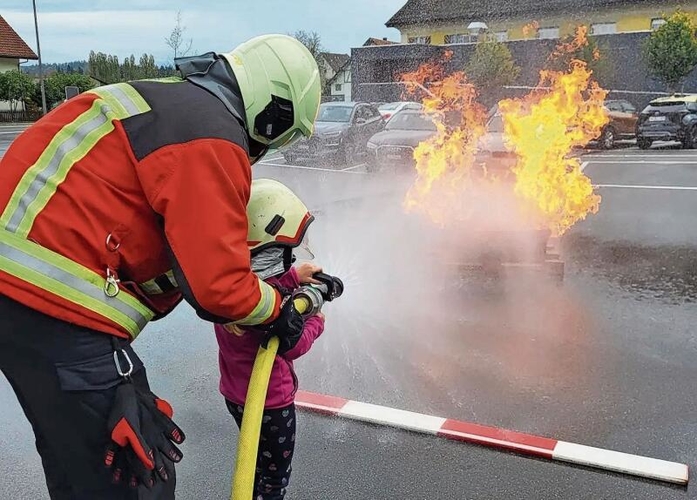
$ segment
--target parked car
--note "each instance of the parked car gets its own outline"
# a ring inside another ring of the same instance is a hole
[[[672,96],[655,99],[641,112],[637,125],[637,144],[642,149],[649,149],[654,141],[680,141],[685,149],[697,148],[697,95],[674,95]]]
[[[374,171],[389,167],[407,168],[414,166],[413,154],[416,147],[437,133],[437,129],[430,117],[421,111],[407,109],[396,113],[387,123],[384,130],[371,137],[367,144],[369,154],[367,163],[369,171]]]
[[[639,116],[637,110],[632,104],[625,100],[607,100],[604,104],[605,109],[609,117],[610,121],[603,130],[601,135],[597,141],[598,146],[604,149],[610,149],[614,148],[617,140],[626,140],[633,139],[636,134],[636,129]]]
[[[343,164],[350,164],[367,154],[366,143],[370,137],[384,129],[385,123],[377,108],[367,103],[342,102],[321,103],[316,121],[313,135],[308,139],[301,139],[291,146],[281,151],[287,163],[292,163],[301,158],[324,158],[337,160]]]
[[[387,103],[383,104],[378,108],[384,120],[389,120],[393,116],[401,111],[406,110],[421,110],[423,105],[417,102],[401,101],[403,102],[397,102]]]

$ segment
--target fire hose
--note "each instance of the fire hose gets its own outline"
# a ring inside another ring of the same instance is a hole
[[[231,500],[251,500],[254,492],[254,482],[262,421],[268,387],[273,366],[279,345],[278,337],[273,337],[268,343],[267,347],[260,346],[254,365],[248,388],[238,443],[237,459],[234,473]],[[318,314],[326,301],[330,302],[342,295],[344,290],[343,282],[339,278],[322,273],[317,273],[313,277],[322,284],[302,286],[293,294],[292,299],[296,310],[306,318]]]

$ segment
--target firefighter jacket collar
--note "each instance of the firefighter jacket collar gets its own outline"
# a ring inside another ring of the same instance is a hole
[[[212,51],[202,55],[179,58],[175,59],[175,66],[181,73],[183,78],[211,93],[221,101],[232,115],[247,129],[244,105],[236,78],[232,72],[227,66],[225,60]]]

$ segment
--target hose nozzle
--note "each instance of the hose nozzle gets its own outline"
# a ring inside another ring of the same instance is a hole
[[[294,305],[301,314],[306,317],[312,316],[320,312],[325,302],[330,302],[342,295],[344,291],[344,287],[343,283],[339,278],[323,273],[316,273],[312,277],[321,283],[318,285],[309,285],[301,287],[293,296]]]

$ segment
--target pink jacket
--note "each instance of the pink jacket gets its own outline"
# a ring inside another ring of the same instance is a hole
[[[241,335],[229,332],[223,325],[215,324],[215,330],[219,346],[220,391],[226,399],[236,404],[244,405],[246,398],[248,385],[257,353],[264,334],[255,329],[245,329]],[[298,387],[298,382],[292,362],[309,351],[313,343],[324,331],[324,321],[315,315],[306,320],[301,339],[293,349],[282,355],[276,356],[270,380],[265,407],[269,409],[281,408],[292,404]],[[280,277],[267,280],[268,283],[290,289],[297,289],[300,285],[295,268]]]

